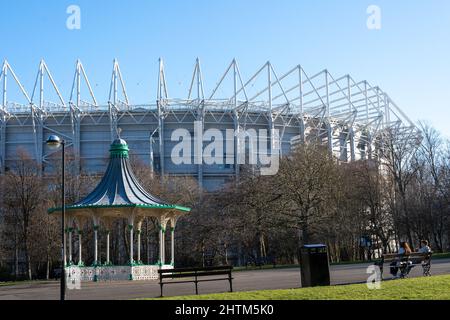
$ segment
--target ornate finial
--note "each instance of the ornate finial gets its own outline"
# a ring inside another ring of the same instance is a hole
[[[116,157],[124,158],[128,158],[129,149],[126,141],[120,138],[116,139],[116,141],[115,139],[111,145],[110,152],[110,157],[113,158],[118,158]]]
[[[122,128],[118,127],[117,131],[118,139],[121,139],[121,136]]]

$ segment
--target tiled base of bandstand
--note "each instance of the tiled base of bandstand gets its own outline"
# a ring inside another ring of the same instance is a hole
[[[135,265],[133,266],[93,266],[89,267],[75,266],[70,266],[65,268],[67,283],[70,283],[74,281],[112,281],[121,280],[119,281],[128,280],[158,280],[158,269],[173,269],[173,265],[165,265],[161,266],[155,265]]]

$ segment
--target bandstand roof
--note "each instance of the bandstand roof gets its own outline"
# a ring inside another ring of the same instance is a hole
[[[129,149],[125,140],[121,139],[117,139],[112,144],[110,150],[110,160],[106,171],[101,181],[93,191],[83,199],[71,205],[66,206],[66,210],[75,211],[73,210],[85,211],[91,209],[113,209],[121,211],[128,208],[135,208],[144,209],[138,211],[146,211],[145,209],[162,210],[167,211],[189,212],[191,209],[186,207],[170,204],[148,193],[140,184],[134,174],[129,159]],[[61,208],[52,208],[48,212],[61,211]]]

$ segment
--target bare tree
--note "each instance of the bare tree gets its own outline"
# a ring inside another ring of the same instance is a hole
[[[326,210],[322,210],[329,201],[330,197],[333,193],[338,183],[338,173],[336,169],[336,163],[325,148],[319,145],[313,144],[307,144],[299,147],[289,156],[283,158],[280,164],[280,169],[276,179],[276,185],[275,189],[281,192],[285,207],[289,209],[282,213],[291,219],[291,223],[297,227],[300,232],[299,237],[300,243],[307,243],[311,240],[309,236],[314,225],[321,223],[327,214]]]
[[[23,252],[25,259],[28,279],[32,279],[32,259],[31,250],[33,246],[33,241],[30,237],[33,225],[32,220],[45,196],[46,188],[43,184],[37,163],[31,159],[25,151],[19,150],[17,154],[18,158],[13,165],[11,170],[6,173],[4,179],[4,202],[6,206],[6,219],[11,227],[14,235],[13,243],[16,263],[15,262],[16,275],[18,275],[18,266],[19,254]]]
[[[420,143],[417,136],[408,131],[402,131],[396,128],[386,129],[382,138],[382,146],[380,155],[382,160],[381,164],[393,181],[393,193],[394,195],[392,207],[394,211],[394,221],[397,230],[405,235],[409,243],[413,243],[413,238],[410,219],[410,210],[408,206],[407,192],[411,182],[417,173],[418,167],[412,161]]]
[[[380,169],[379,162],[368,160],[353,164],[352,169],[355,187],[352,197],[359,202],[363,209],[367,214],[364,220],[369,233],[375,236],[377,241],[380,241],[384,252],[390,251],[389,243],[393,240],[395,233],[390,207],[390,198],[389,194],[392,187],[389,178]]]
[[[421,123],[421,128],[423,139],[420,147],[413,163],[417,166],[417,174],[412,186],[415,189],[411,191],[410,203],[414,204],[416,209],[415,216],[415,230],[418,237],[422,239],[428,238],[433,241],[434,245],[438,251],[444,250],[444,239],[448,222],[448,206],[450,203],[448,199],[448,190],[445,186],[444,178],[446,168],[448,165],[445,160],[444,151],[444,142],[440,134],[436,130],[426,123]]]

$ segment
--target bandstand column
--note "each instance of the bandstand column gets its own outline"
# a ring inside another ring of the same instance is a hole
[[[128,226],[130,233],[130,263],[132,266],[133,262],[134,254],[133,249],[134,245],[133,247],[134,242],[133,231],[134,228],[132,224],[129,224]]]
[[[141,259],[141,231],[139,228],[137,231],[137,262],[140,263]]]
[[[78,265],[81,266],[83,265],[82,254],[82,230],[80,229],[78,229],[78,238],[79,246],[78,250],[79,252]]]
[[[94,265],[95,267],[98,263],[98,231],[99,227],[100,226],[96,225],[94,227]]]
[[[69,255],[68,260],[69,264],[72,264],[73,260],[72,262],[72,236],[73,228],[70,227],[68,231],[68,236],[69,248],[68,257]]]
[[[160,227],[160,264],[161,266],[164,265],[165,261],[165,229],[164,225],[161,224]]]
[[[106,233],[106,264],[110,264],[110,230],[107,230]]]
[[[174,259],[175,245],[174,230],[175,230],[174,226],[171,226],[170,230],[171,232],[171,265],[174,266]]]
[[[68,230],[66,227],[64,234],[63,242],[64,254],[63,258],[64,262],[64,266],[67,266],[67,236]]]

